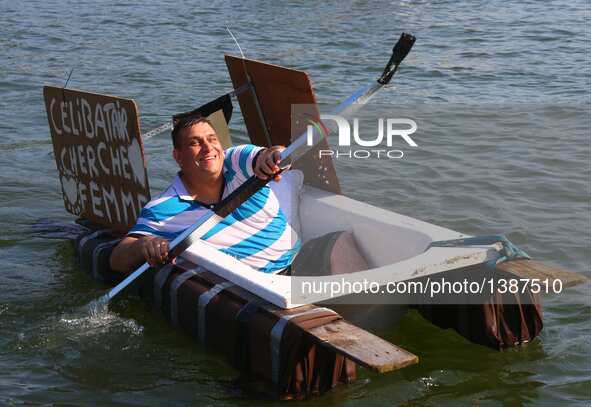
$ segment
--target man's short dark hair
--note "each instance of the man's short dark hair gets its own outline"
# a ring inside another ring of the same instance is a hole
[[[173,128],[171,134],[173,145],[176,150],[181,148],[179,137],[179,135],[182,129],[188,128],[197,124],[204,122],[208,124],[215,130],[215,128],[209,119],[203,116],[194,115],[192,116],[175,119],[173,116]]]

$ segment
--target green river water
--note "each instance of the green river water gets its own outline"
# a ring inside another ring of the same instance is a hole
[[[432,1],[224,2],[0,1],[0,325],[0,405],[274,405],[236,382],[237,374],[221,357],[206,352],[186,335],[174,330],[145,304],[131,298],[120,302],[111,313],[95,318],[79,318],[73,310],[105,292],[105,288],[78,270],[72,246],[65,240],[49,240],[34,234],[31,227],[38,219],[72,220],[63,206],[42,97],[43,84],[62,86],[73,67],[70,87],[136,99],[140,108],[142,131],[158,126],[175,113],[189,110],[232,89],[222,55],[239,53],[224,27],[234,30],[247,57],[304,70],[311,75],[320,102],[334,103],[378,75],[393,41],[403,29],[417,35],[417,43],[396,77],[396,85],[378,95],[374,104],[417,121],[416,147],[399,160],[337,160],[336,165],[345,195],[374,205],[469,234],[504,233],[534,257],[591,276],[591,191],[589,90],[591,86],[591,6],[586,1]],[[469,343],[454,332],[439,330],[413,312],[382,336],[420,356],[421,364],[379,376],[360,371],[356,382],[305,402],[310,406],[453,405],[591,405],[591,304],[588,284],[544,298],[545,327],[540,337],[526,346],[499,352]],[[165,188],[175,172],[167,134],[145,142],[152,195]],[[238,111],[231,127],[235,142],[248,140]]]

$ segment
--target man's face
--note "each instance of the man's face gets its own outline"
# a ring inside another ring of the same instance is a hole
[[[200,122],[182,130],[178,135],[180,148],[173,149],[173,155],[184,175],[191,177],[216,178],[222,174],[224,155],[222,147],[215,131],[207,122]]]

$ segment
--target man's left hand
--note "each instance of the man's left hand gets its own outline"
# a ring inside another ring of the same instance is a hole
[[[270,178],[277,182],[282,178],[278,173],[281,170],[278,166],[281,160],[281,152],[286,148],[283,146],[273,146],[264,150],[259,153],[254,169],[255,176],[265,180]]]

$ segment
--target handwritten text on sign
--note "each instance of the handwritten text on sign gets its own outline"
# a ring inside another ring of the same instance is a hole
[[[150,197],[136,105],[133,100],[47,86],[44,89],[44,96],[56,161],[63,192],[65,206],[69,212],[110,228],[120,230],[126,230],[134,224],[140,210]]]

